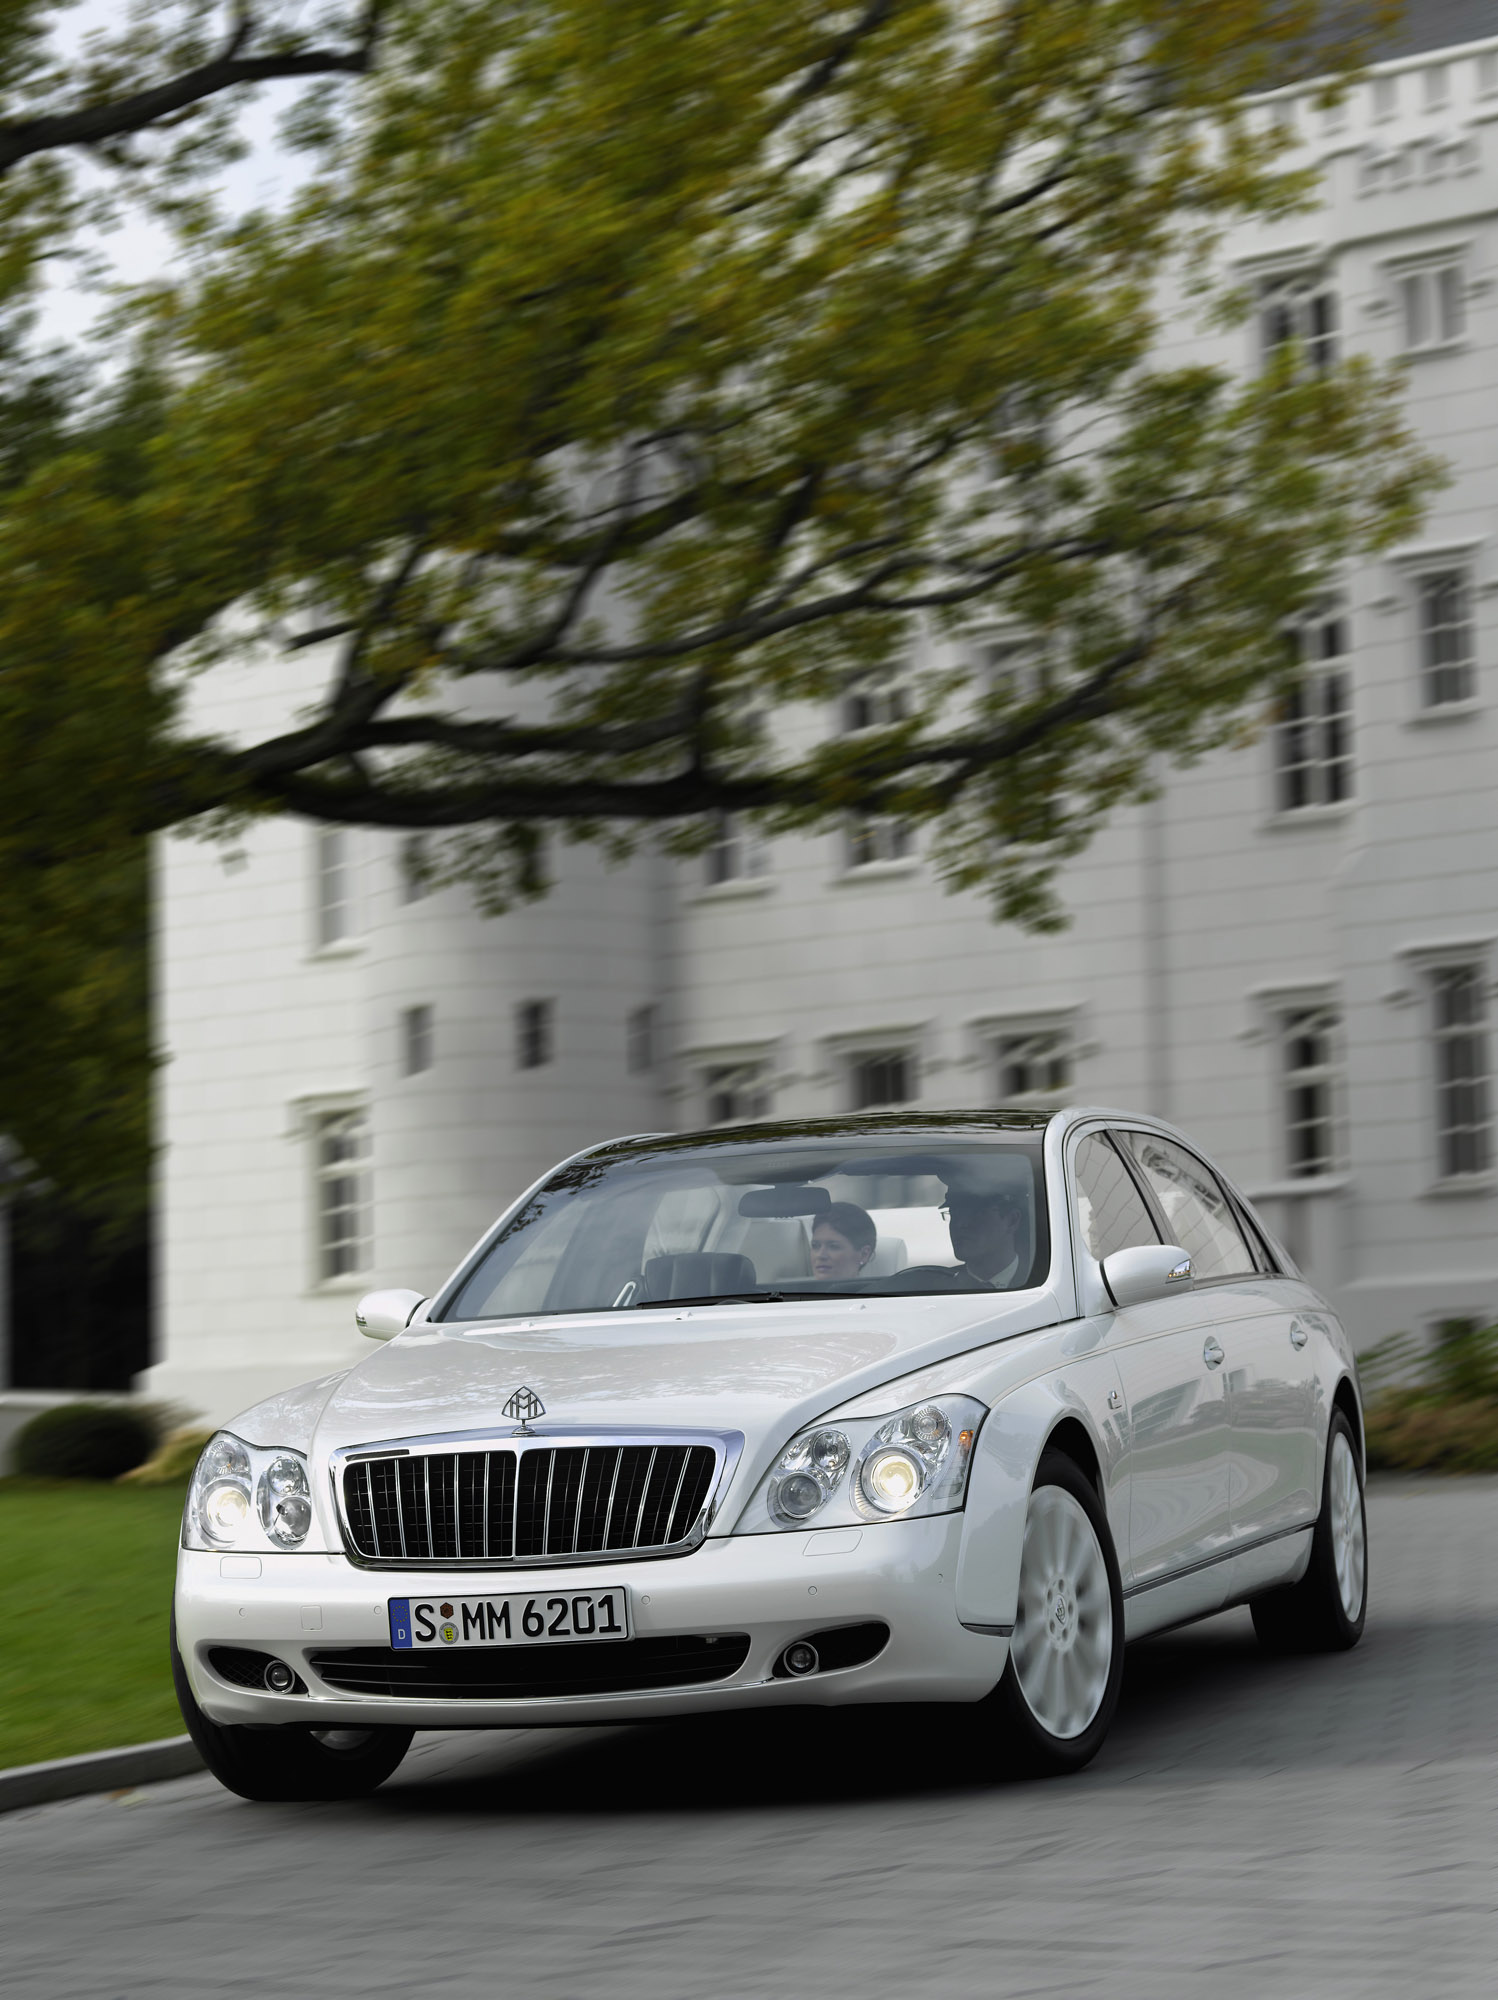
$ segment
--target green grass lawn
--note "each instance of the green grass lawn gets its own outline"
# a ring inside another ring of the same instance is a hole
[[[184,1728],[173,1695],[168,1658],[168,1621],[183,1492],[180,1487],[155,1488],[0,1478],[0,1768],[180,1734]]]

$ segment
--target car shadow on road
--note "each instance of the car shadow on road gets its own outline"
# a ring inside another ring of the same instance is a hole
[[[986,1749],[983,1712],[963,1707],[891,1707],[733,1715],[662,1724],[547,1731],[489,1732],[443,1742],[440,1757],[416,1752],[373,1803],[385,1814],[609,1815],[676,1814],[972,1793],[1015,1782]],[[1372,1618],[1363,1643],[1351,1653],[1286,1659],[1268,1656],[1258,1647],[1246,1610],[1132,1646],[1114,1731],[1083,1783],[1124,1784],[1189,1769],[1207,1777],[1240,1771],[1422,1762],[1466,1755],[1473,1741],[1494,1741],[1498,1729],[1498,1617],[1418,1622]]]

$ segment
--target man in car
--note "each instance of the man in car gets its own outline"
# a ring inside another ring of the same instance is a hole
[[[945,1207],[952,1250],[960,1261],[953,1275],[981,1289],[1004,1289],[1014,1284],[1019,1276],[1025,1235],[1025,1212],[1018,1195],[1005,1191],[970,1191],[952,1187]]]

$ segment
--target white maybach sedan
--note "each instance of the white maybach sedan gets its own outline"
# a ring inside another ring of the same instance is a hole
[[[1154,1120],[1096,1109],[878,1115],[617,1140],[574,1155],[508,1210],[435,1297],[386,1290],[360,1302],[359,1326],[387,1344],[355,1368],[263,1401],[213,1438],[197,1466],[185,1509],[172,1634],[177,1689],[189,1730],[221,1782],[249,1798],[349,1797],[386,1779],[419,1729],[615,1723],[804,1704],[967,1703],[975,1748],[1014,1768],[1075,1771],[1098,1751],[1117,1704],[1125,1640],[1248,1602],[1261,1642],[1278,1650],[1350,1648],[1365,1620],[1363,1423],[1356,1367],[1344,1330],[1236,1190],[1181,1134]]]

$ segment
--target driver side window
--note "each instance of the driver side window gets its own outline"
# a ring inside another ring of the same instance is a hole
[[[1125,1248],[1158,1243],[1159,1236],[1139,1189],[1111,1142],[1100,1132],[1087,1135],[1078,1145],[1074,1165],[1076,1211],[1080,1237],[1099,1264],[1106,1256]]]

